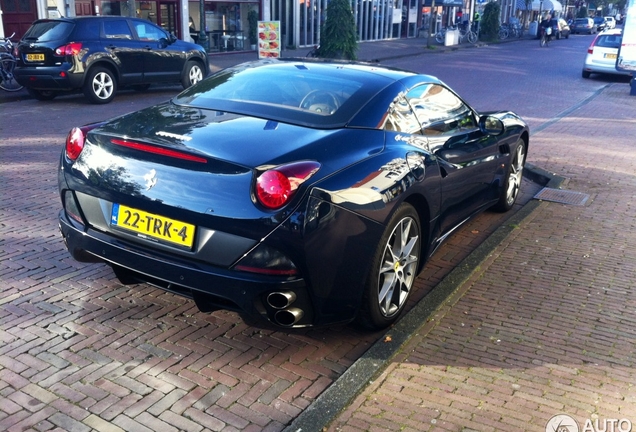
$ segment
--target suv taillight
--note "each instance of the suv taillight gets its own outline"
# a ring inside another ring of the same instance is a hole
[[[55,54],[58,56],[72,56],[77,54],[81,51],[82,47],[82,43],[80,42],[74,42],[63,46],[61,46],[55,49]]]

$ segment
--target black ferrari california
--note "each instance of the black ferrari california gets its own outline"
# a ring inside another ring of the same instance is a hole
[[[302,59],[270,59],[247,63],[218,72],[165,103],[103,122],[72,129],[60,159],[59,186],[63,207],[58,220],[68,250],[77,261],[108,263],[122,284],[144,282],[193,299],[200,310],[229,309],[285,327],[323,326],[355,320],[370,329],[384,328],[395,321],[403,309],[421,266],[456,228],[484,209],[510,210],[518,195],[529,142],[529,130],[525,122],[511,111],[477,112],[441,81],[433,77],[375,65]]]

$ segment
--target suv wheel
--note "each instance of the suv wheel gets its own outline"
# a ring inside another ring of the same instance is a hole
[[[84,94],[89,101],[96,104],[105,104],[111,102],[115,94],[117,86],[116,81],[112,72],[104,67],[95,67],[90,70],[86,78],[83,89]]]
[[[202,80],[204,76],[203,71],[199,63],[191,60],[186,63],[182,76],[181,82],[184,89],[186,89]]]

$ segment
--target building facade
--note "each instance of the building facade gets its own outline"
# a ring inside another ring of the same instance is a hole
[[[328,0],[142,0],[0,0],[4,34],[9,35],[15,32],[15,39],[21,37],[33,21],[39,18],[56,18],[61,16],[110,15],[138,16],[149,20],[174,33],[178,38],[199,41],[202,27],[206,36],[203,40],[210,53],[253,50],[253,46],[248,39],[248,14],[253,10],[260,20],[281,21],[281,42],[284,48],[312,47],[320,43],[321,26],[325,20]],[[472,16],[475,9],[475,0],[351,0],[359,41],[373,41],[389,39],[418,37],[429,31],[433,33],[440,27],[455,24]]]

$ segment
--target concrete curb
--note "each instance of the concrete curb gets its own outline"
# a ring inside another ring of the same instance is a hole
[[[531,200],[491,235],[457,266],[424,298],[381,337],[371,347],[288,426],[282,432],[321,431],[365,389],[369,383],[381,374],[414,334],[418,333],[449,297],[456,293],[498,246],[504,240],[527,218],[541,205],[541,201]],[[541,185],[552,188],[557,188],[562,185],[565,179],[528,163],[524,169],[525,178]],[[390,343],[385,342],[386,336],[390,336]]]

